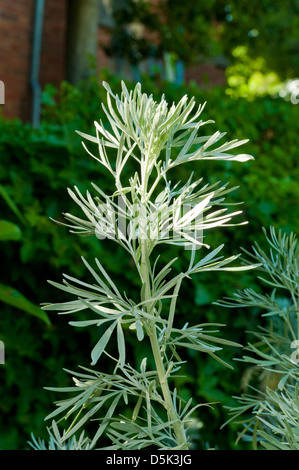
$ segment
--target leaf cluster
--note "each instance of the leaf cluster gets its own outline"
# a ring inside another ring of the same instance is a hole
[[[218,302],[219,305],[237,308],[244,307],[258,307],[267,321],[266,325],[251,333],[255,341],[249,342],[245,349],[247,353],[241,360],[248,365],[248,373],[243,386],[252,394],[245,393],[239,397],[235,397],[239,403],[237,407],[230,407],[231,420],[239,419],[243,424],[243,429],[239,437],[252,442],[254,447],[261,446],[269,450],[299,450],[298,429],[298,386],[299,372],[298,365],[299,301],[299,279],[298,275],[299,247],[296,236],[293,232],[288,236],[280,230],[276,232],[272,226],[269,235],[264,231],[268,248],[267,252],[256,243],[251,253],[244,249],[248,257],[245,262],[250,262],[254,261],[260,263],[258,269],[262,274],[259,278],[265,287],[261,293],[251,289],[246,289],[236,292],[234,297]],[[275,288],[269,293],[265,292],[270,288]]]
[[[129,259],[120,245],[93,237],[69,238],[66,227],[54,223],[49,219],[69,210],[69,197],[65,187],[76,186],[84,196],[91,180],[110,196],[115,190],[105,168],[92,158],[88,159],[82,152],[80,136],[75,133],[75,128],[90,134],[94,133],[93,121],[98,119],[100,103],[106,99],[106,90],[98,85],[98,77],[74,87],[64,82],[57,88],[49,85],[43,93],[43,118],[39,130],[17,121],[0,119],[1,184],[28,223],[24,225],[2,198],[1,203],[2,218],[18,225],[22,232],[20,240],[2,242],[1,261],[1,283],[15,289],[36,305],[53,297],[53,286],[45,281],[51,279],[60,282],[57,272],[65,272],[78,280],[90,275],[81,259],[91,260],[97,256],[121,291],[130,291],[138,304],[140,282],[138,272],[133,270]],[[241,187],[227,195],[231,201],[245,200],[244,217],[251,222],[238,230],[228,227],[206,231],[205,243],[214,246],[224,245],[221,254],[235,253],[237,247],[245,245],[248,250],[255,239],[263,247],[264,238],[260,227],[273,225],[277,230],[281,226],[287,233],[298,232],[298,173],[296,139],[297,131],[297,107],[279,99],[262,98],[249,102],[243,99],[231,100],[222,88],[201,89],[193,85],[177,87],[165,82],[155,83],[147,77],[143,77],[143,89],[159,98],[162,88],[168,102],[177,102],[186,94],[194,96],[198,103],[209,103],[202,112],[203,120],[208,109],[208,118],[215,121],[219,129],[236,139],[250,138],[246,146],[248,153],[258,156],[248,169],[247,163],[235,166],[231,162],[197,161],[174,167],[170,175],[170,180],[187,182],[193,170],[211,185],[220,181],[230,181],[230,187]],[[85,328],[70,329],[63,315],[55,317],[55,326],[48,326],[29,315],[24,315],[19,308],[2,303],[1,340],[5,341],[8,364],[3,368],[0,448],[23,448],[31,431],[46,438],[40,423],[55,397],[54,392],[40,393],[41,387],[50,383],[56,386],[69,386],[69,374],[64,374],[61,368],[84,362],[82,351],[89,351],[89,344],[95,345],[99,338],[99,329]],[[218,271],[219,282],[215,282],[215,272],[210,270],[183,280],[178,301],[178,319],[182,326],[208,322],[228,325],[228,336],[238,343],[245,343],[243,330],[255,328],[257,320],[257,307],[230,311],[210,304],[216,299],[233,294],[236,288],[249,287],[261,291],[254,273],[243,270],[229,276],[223,271]],[[174,379],[186,401],[192,396],[198,401],[217,402],[230,405],[238,384],[234,377],[240,376],[247,363],[237,362],[233,370],[224,368],[209,355],[197,353],[189,348],[187,354],[186,379]],[[231,422],[220,434],[217,429],[227,419],[219,406],[201,408],[202,427],[196,445],[200,448],[203,441],[215,443],[221,448],[234,448],[235,425]],[[160,249],[157,268],[157,273],[172,259],[178,258],[172,266],[173,273],[189,264],[190,251],[184,250],[178,255],[176,246],[167,245],[167,250]],[[128,351],[139,365],[146,352],[150,356],[147,343],[138,341],[136,334],[129,334],[128,338]],[[220,353],[222,359],[231,364],[234,348],[224,348]],[[117,91],[119,85],[119,78],[107,74],[102,77]],[[129,159],[123,173],[124,181],[128,181],[134,160]],[[93,318],[87,309],[79,312],[82,321]],[[56,290],[56,302],[65,300],[63,291]],[[207,129],[207,134],[212,135],[214,125],[210,123],[198,130]],[[82,218],[81,208],[73,208],[73,213]],[[102,112],[103,125],[108,129],[109,123]],[[113,341],[109,347],[114,347],[117,355],[117,345]],[[114,256],[107,256],[110,247]],[[247,445],[240,441],[238,447]],[[195,192],[204,186],[202,182]]]
[[[87,377],[83,384],[75,378],[75,383],[80,391],[76,398],[58,403],[58,408],[48,418],[64,412],[64,420],[76,411],[75,416],[64,437],[70,437],[90,419],[100,419],[100,424],[91,443],[92,448],[104,434],[111,439],[113,448],[141,448],[152,445],[163,448],[187,449],[190,444],[186,435],[188,417],[197,406],[189,410],[192,400],[183,406],[176,389],[170,391],[168,383],[180,368],[181,359],[176,349],[184,348],[207,354],[225,364],[218,356],[220,345],[238,346],[235,342],[212,336],[219,331],[207,329],[215,324],[184,325],[181,329],[175,326],[176,305],[182,281],[200,272],[223,270],[239,271],[250,269],[256,266],[227,267],[238,255],[227,258],[218,255],[222,245],[197,261],[197,247],[206,246],[197,236],[198,231],[227,225],[239,211],[224,216],[224,195],[230,192],[227,187],[207,184],[200,188],[201,179],[193,183],[191,176],[185,185],[172,184],[167,175],[173,167],[195,160],[246,161],[254,158],[246,154],[233,155],[231,150],[247,142],[234,140],[217,148],[213,147],[224,134],[217,132],[211,136],[197,137],[198,129],[207,123],[198,119],[202,111],[202,106],[189,118],[196,101],[186,96],[170,107],[163,96],[160,102],[142,92],[139,82],[130,93],[123,81],[121,97],[114,94],[108,84],[104,83],[107,93],[107,108],[103,103],[103,108],[110,125],[110,132],[100,123],[95,123],[96,137],[81,133],[82,137],[97,145],[99,157],[95,157],[114,178],[116,191],[110,196],[94,185],[101,198],[94,198],[88,191],[85,199],[77,188],[68,192],[84,213],[85,219],[66,213],[65,218],[73,224],[66,225],[79,235],[99,235],[121,245],[130,255],[141,280],[140,301],[136,303],[125,293],[121,292],[97,258],[97,269],[92,268],[83,258],[84,263],[96,282],[89,284],[65,274],[63,284],[52,282],[54,286],[74,296],[77,300],[44,305],[43,310],[57,310],[63,314],[72,314],[87,309],[93,312],[93,319],[70,322],[74,326],[100,328],[100,337],[91,352],[92,366],[96,365],[104,354],[110,356],[108,347],[112,337],[116,333],[117,357],[111,356],[116,364],[113,375],[99,373],[97,381]],[[167,243],[186,248],[192,246],[188,269],[172,277],[170,267],[177,259],[172,259],[158,271],[158,257],[152,265],[152,257],[156,244]],[[156,377],[150,381],[145,372],[146,357],[141,360],[140,373],[128,364],[126,350],[126,332],[135,330],[138,341],[149,340],[155,365],[148,377]],[[131,395],[137,399],[132,418],[125,422],[117,416],[118,403],[123,400],[127,406]],[[137,168],[129,180],[129,185],[124,185],[122,172],[128,161],[133,159]],[[94,418],[110,400],[112,400],[103,418]],[[107,157],[107,149],[113,149],[116,154],[115,162]],[[121,221],[129,224],[129,230],[118,230]],[[119,213],[115,196],[120,197],[123,205]],[[164,409],[164,417],[155,408],[155,401]],[[143,401],[147,416],[138,415]],[[189,210],[182,215],[182,207],[188,203]],[[165,300],[170,300],[168,314],[165,308]],[[107,230],[103,226],[104,213]],[[179,240],[173,233],[180,235]],[[178,146],[179,152],[173,152]],[[72,391],[68,388],[61,391]]]

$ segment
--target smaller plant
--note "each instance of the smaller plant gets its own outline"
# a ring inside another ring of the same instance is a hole
[[[237,292],[233,298],[217,302],[218,305],[238,308],[243,307],[257,308],[267,311],[262,316],[268,320],[267,325],[259,327],[258,331],[252,332],[257,342],[250,342],[245,349],[251,354],[244,356],[241,360],[249,365],[244,378],[244,388],[252,390],[251,394],[245,393],[239,397],[235,397],[240,405],[229,409],[231,416],[230,421],[242,417],[241,422],[244,427],[238,438],[253,442],[254,449],[260,446],[269,450],[299,450],[299,390],[298,386],[299,374],[299,246],[296,235],[292,233],[288,236],[280,230],[276,234],[275,229],[271,226],[269,237],[264,229],[265,236],[270,248],[268,253],[257,244],[253,247],[253,253],[246,252],[249,257],[248,263],[253,261],[259,264],[258,270],[264,274],[258,278],[265,283],[266,288],[274,288],[269,292],[257,292],[249,288]]]
[[[202,162],[212,160],[244,162],[254,157],[246,154],[232,155],[231,151],[246,142],[234,140],[215,147],[224,134],[217,131],[211,135],[199,135],[200,128],[212,122],[199,120],[204,105],[194,111],[195,101],[184,96],[177,105],[169,106],[163,96],[159,104],[152,97],[142,93],[140,83],[130,93],[123,82],[121,96],[114,95],[109,85],[104,83],[107,93],[107,107],[102,106],[111,127],[105,128],[102,121],[95,123],[96,137],[79,132],[82,137],[96,145],[98,157],[83,144],[89,154],[102,164],[113,179],[113,192],[106,195],[99,186],[93,183],[94,197],[88,190],[85,197],[77,187],[68,193],[82,210],[85,218],[66,213],[67,225],[78,235],[95,235],[102,240],[107,239],[120,245],[129,256],[140,278],[140,293],[137,299],[120,290],[100,260],[95,259],[94,266],[82,259],[93,282],[82,281],[65,274],[63,284],[52,282],[54,286],[76,298],[62,303],[45,304],[43,308],[48,311],[58,310],[62,314],[90,313],[88,317],[70,322],[72,326],[96,328],[99,337],[91,352],[92,366],[96,366],[103,357],[110,359],[110,371],[83,368],[82,372],[71,372],[75,386],[57,389],[62,392],[72,393],[73,397],[57,402],[57,408],[47,417],[53,419],[60,415],[71,423],[61,438],[55,423],[53,442],[59,447],[92,421],[99,420],[98,428],[89,443],[90,448],[136,450],[152,446],[156,448],[186,450],[191,444],[188,432],[192,422],[191,416],[200,405],[181,399],[174,384],[179,372],[183,373],[184,362],[180,350],[187,349],[208,355],[224,364],[219,354],[223,346],[239,346],[233,342],[217,336],[219,324],[176,324],[175,315],[181,285],[184,280],[204,271],[237,271],[252,268],[248,266],[227,267],[240,256],[236,255],[225,258],[219,254],[224,245],[217,247],[199,257],[199,248],[210,249],[205,240],[206,232],[216,227],[231,225],[231,219],[242,211],[228,213],[224,203],[225,196],[236,188],[227,188],[227,184],[202,184],[202,178],[193,180],[193,174],[184,182],[171,182],[169,175],[172,169],[186,163]],[[178,258],[171,259],[165,265],[161,261],[161,248],[170,244],[190,252],[189,266],[172,275]],[[151,348],[149,352],[133,367],[128,360],[130,354],[126,339],[131,335]],[[124,170],[128,165],[132,172],[127,178]],[[35,447],[44,445],[35,441]]]
[[[38,438],[37,440],[32,433],[32,442],[29,442],[30,446],[35,450],[90,450],[90,439],[84,435],[84,430],[77,439],[76,436],[70,437],[72,438],[65,439],[65,430],[62,435],[61,435],[57,425],[55,421],[52,421],[52,428],[47,428],[49,436],[49,440],[46,444],[45,440]]]

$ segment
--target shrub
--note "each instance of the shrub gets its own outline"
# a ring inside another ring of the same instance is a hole
[[[258,308],[262,316],[267,320],[265,325],[250,333],[254,342],[249,342],[246,348],[247,355],[242,357],[247,367],[244,374],[243,387],[246,393],[237,398],[238,406],[230,409],[231,419],[241,419],[243,430],[238,437],[253,443],[254,448],[265,448],[269,450],[299,450],[299,438],[298,434],[299,418],[299,399],[298,395],[299,363],[298,353],[299,347],[299,297],[298,293],[299,277],[299,246],[295,234],[288,236],[280,230],[276,233],[272,226],[269,236],[265,231],[268,252],[257,244],[253,245],[253,253],[246,252],[248,256],[247,262],[259,263],[258,269],[261,273],[260,280],[263,284],[263,292],[258,292],[251,288],[236,292],[233,298],[218,302],[219,305],[233,307],[253,307]]]
[[[80,277],[84,275],[80,258],[81,253],[87,258],[92,253],[105,260],[107,269],[113,274],[123,289],[138,292],[138,279],[117,247],[114,257],[107,257],[104,245],[83,239],[70,240],[65,228],[52,223],[49,217],[55,218],[69,206],[66,186],[75,186],[83,190],[91,180],[101,185],[105,192],[111,189],[110,181],[93,159],[86,159],[81,150],[81,140],[74,130],[79,129],[87,133],[92,132],[90,124],[99,117],[100,104],[104,97],[96,79],[74,88],[64,82],[58,90],[50,86],[45,90],[42,126],[37,130],[18,121],[0,120],[0,149],[1,155],[0,182],[28,222],[22,226],[22,238],[15,242],[3,242],[1,283],[15,288],[37,305],[53,296],[46,279],[57,279],[57,272],[67,267],[71,275]],[[213,245],[225,244],[224,253],[238,253],[240,245],[249,249],[253,242],[263,243],[262,226],[280,227],[288,233],[298,231],[298,205],[297,124],[297,107],[280,99],[261,98],[248,103],[245,99],[233,100],[226,96],[224,89],[202,90],[193,85],[178,87],[164,83],[154,84],[145,78],[142,89],[158,98],[163,91],[168,102],[177,101],[186,93],[195,97],[196,102],[208,102],[209,118],[214,119],[219,129],[227,132],[232,139],[250,138],[245,150],[256,157],[249,170],[247,163],[238,166],[210,161],[208,165],[199,167],[200,176],[211,183],[229,180],[232,186],[240,186],[239,190],[230,194],[231,202],[245,201],[244,218],[250,222],[237,230],[213,231]],[[42,387],[51,380],[52,386],[68,386],[69,382],[61,368],[82,362],[78,343],[88,346],[95,339],[92,332],[74,330],[70,331],[59,316],[55,321],[55,326],[43,324],[33,317],[25,316],[15,308],[5,306],[0,320],[1,334],[6,346],[6,362],[2,388],[1,419],[0,448],[24,448],[29,432],[42,435],[41,424],[45,411],[55,398],[53,392],[41,393]],[[229,338],[243,345],[245,341],[244,330],[253,329],[257,320],[257,309],[250,309],[250,315],[242,310],[232,317],[227,310],[211,304],[215,300],[247,286],[259,288],[254,275],[247,272],[229,276],[219,274],[219,282],[214,283],[214,276],[207,272],[182,286],[177,309],[189,311],[189,322],[207,321],[228,324]],[[225,405],[232,405],[236,402],[230,397],[236,394],[236,377],[240,376],[245,365],[236,362],[234,372],[191,352],[187,354],[195,362],[183,385],[176,379],[184,399],[194,397],[196,401],[220,402]],[[219,426],[227,419],[222,407],[215,404],[213,408],[202,409],[201,416],[203,424],[196,445],[208,442],[220,448],[234,448],[235,425],[230,423],[223,434],[218,432]],[[177,173],[173,170],[175,180],[186,177],[195,167],[189,163]],[[19,223],[3,200],[1,218]],[[223,358],[229,363],[238,350],[230,348],[223,351]],[[136,341],[131,347],[137,359],[142,352]],[[108,78],[115,90],[118,86],[118,78]],[[169,246],[168,257],[176,257],[175,251]],[[188,261],[183,252],[181,261],[182,265]],[[193,368],[199,371],[199,377],[194,377]],[[161,261],[166,260],[162,252]]]
[[[51,283],[56,287],[75,296],[74,300],[43,305],[46,311],[58,310],[63,315],[87,311],[88,319],[71,321],[70,325],[97,329],[99,337],[91,352],[92,366],[103,362],[103,355],[111,361],[107,371],[95,368],[72,373],[75,387],[57,389],[62,392],[72,392],[72,397],[57,403],[58,408],[49,415],[48,420],[62,414],[66,421],[71,420],[62,442],[73,436],[80,429],[88,427],[91,420],[100,421],[90,446],[103,449],[101,438],[106,434],[109,444],[104,449],[140,450],[148,447],[187,450],[192,444],[188,433],[192,416],[200,404],[194,406],[193,400],[184,401],[180,396],[175,383],[178,372],[184,378],[184,362],[180,357],[182,348],[205,354],[225,365],[219,354],[223,346],[239,346],[235,343],[216,335],[218,323],[201,323],[189,327],[189,321],[182,326],[177,323],[177,303],[182,282],[198,273],[216,271],[242,271],[252,267],[228,267],[238,256],[225,257],[220,254],[223,244],[198,257],[199,248],[210,248],[206,243],[206,233],[217,227],[236,226],[230,221],[242,211],[227,212],[224,201],[226,195],[235,189],[221,183],[211,185],[191,176],[183,183],[170,180],[172,169],[190,162],[202,162],[211,160],[245,162],[254,158],[246,153],[234,155],[231,151],[247,141],[234,141],[219,144],[224,135],[218,131],[210,135],[202,135],[201,128],[211,122],[200,119],[203,109],[202,104],[192,116],[196,101],[185,96],[175,105],[169,106],[163,97],[159,102],[142,92],[139,82],[130,93],[122,81],[122,92],[120,96],[114,94],[106,82],[107,103],[102,106],[110,125],[108,129],[101,120],[95,123],[96,136],[79,132],[83,138],[96,145],[96,155],[84,144],[86,151],[103,166],[114,181],[111,191],[106,195],[98,185],[92,183],[95,196],[86,190],[86,196],[76,187],[68,192],[83,212],[83,218],[65,213],[66,225],[76,234],[111,240],[126,251],[140,279],[140,293],[135,300],[130,291],[121,292],[102,263],[96,257],[94,269],[83,257],[83,261],[96,284],[91,284],[65,274],[63,284]],[[162,264],[159,258],[165,244],[190,251],[188,267],[171,275],[178,256]],[[128,359],[130,330],[149,352],[134,362]],[[131,175],[123,175],[129,161],[134,168]],[[111,343],[117,343],[116,351],[111,352]],[[181,315],[188,319],[188,312],[184,310]],[[113,159],[108,157],[108,151],[115,154]]]

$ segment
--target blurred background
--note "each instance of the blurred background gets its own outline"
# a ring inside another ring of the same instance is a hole
[[[100,81],[107,80],[115,92],[119,92],[121,79],[130,87],[140,80],[144,91],[158,98],[163,94],[169,102],[179,101],[184,94],[195,97],[198,104],[207,101],[203,119],[213,119],[212,131],[226,131],[228,140],[249,138],[243,150],[256,158],[245,164],[212,162],[193,165],[192,170],[209,182],[223,181],[241,187],[232,193],[228,202],[244,201],[242,217],[250,224],[230,229],[215,229],[210,240],[213,248],[224,242],[227,255],[239,253],[241,247],[249,249],[254,241],[264,243],[262,227],[274,227],[299,233],[298,136],[299,106],[299,0],[276,2],[268,0],[225,0],[185,1],[155,0],[0,0],[0,242],[0,339],[5,347],[5,358],[0,365],[0,449],[25,449],[31,432],[40,437],[46,437],[44,418],[53,410],[52,402],[62,397],[42,387],[68,386],[70,378],[62,369],[75,369],[78,364],[90,366],[90,351],[100,332],[70,328],[66,317],[46,314],[39,308],[40,303],[56,301],[64,297],[47,283],[48,278],[59,283],[63,272],[84,279],[86,272],[81,262],[81,254],[88,260],[98,257],[120,287],[136,296],[141,285],[126,254],[108,242],[90,238],[79,239],[49,219],[64,220],[62,213],[76,210],[65,189],[75,185],[83,190],[90,189],[90,180],[109,193],[113,190],[104,170],[86,154],[75,129],[93,134],[93,120],[106,119],[101,106],[106,97]],[[211,407],[200,408],[193,448],[246,449],[247,443],[235,443],[240,425],[232,423],[220,430],[227,418],[226,407],[234,404],[234,396],[246,388],[247,368],[233,359],[242,355],[239,349],[224,349],[221,357],[235,367],[231,370],[205,356],[188,352],[187,378],[176,383],[184,398],[193,397],[197,403],[216,403]],[[247,332],[264,323],[258,310],[225,309],[211,303],[244,287],[257,287],[254,273],[212,275],[205,273],[184,286],[178,306],[179,322],[198,323],[208,321],[226,324],[222,335],[244,345],[248,339]],[[148,347],[128,338],[132,345],[132,355],[140,362]],[[178,255],[174,248],[163,254],[166,261]],[[188,252],[179,254],[182,267],[188,262]],[[191,169],[187,167],[185,175],[180,168],[177,179],[184,179]]]

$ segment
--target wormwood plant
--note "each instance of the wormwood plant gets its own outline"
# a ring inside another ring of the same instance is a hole
[[[243,438],[253,443],[254,448],[262,447],[268,450],[299,450],[299,245],[294,232],[288,236],[280,230],[276,232],[271,226],[269,235],[264,231],[269,250],[265,251],[256,243],[253,247],[253,253],[246,252],[248,256],[247,263],[255,262],[259,264],[258,270],[262,273],[259,278],[263,283],[263,292],[257,292],[250,288],[236,292],[234,298],[224,300],[216,303],[224,306],[233,307],[255,307],[262,311],[267,323],[252,334],[255,341],[249,342],[246,348],[248,354],[243,357],[242,361],[249,365],[244,378],[246,392],[237,398],[239,405],[230,409],[231,419],[238,420],[245,426],[237,439]]]
[[[130,93],[123,82],[121,96],[114,95],[108,84],[104,83],[107,93],[107,106],[102,106],[110,125],[108,130],[101,122],[95,122],[96,136],[79,133],[86,140],[97,145],[98,153],[97,157],[83,144],[88,153],[104,166],[113,179],[115,188],[111,194],[106,194],[93,182],[94,196],[88,190],[84,196],[77,187],[68,190],[71,197],[83,211],[84,219],[68,213],[64,214],[71,231],[80,235],[95,235],[102,240],[107,239],[120,245],[127,253],[140,278],[140,298],[133,300],[128,293],[121,291],[106,271],[101,260],[83,261],[94,283],[87,283],[65,274],[62,285],[51,281],[52,285],[72,295],[76,299],[60,303],[44,304],[43,309],[49,311],[57,310],[62,314],[76,314],[83,311],[90,312],[90,319],[72,320],[70,324],[79,327],[93,327],[99,330],[99,339],[91,351],[92,368],[81,367],[80,372],[69,372],[73,377],[74,387],[52,389],[75,395],[57,402],[57,407],[47,418],[53,420],[49,448],[79,448],[82,441],[84,448],[141,449],[151,446],[156,448],[187,450],[190,446],[188,431],[192,415],[199,405],[184,401],[179,395],[173,381],[185,363],[181,358],[181,350],[186,348],[209,355],[223,363],[218,354],[224,345],[233,346],[237,344],[215,335],[219,324],[177,325],[175,321],[176,306],[182,281],[204,271],[237,270],[249,269],[248,266],[228,267],[239,255],[226,257],[219,255],[223,245],[211,250],[205,241],[205,232],[216,227],[232,225],[231,219],[242,211],[229,212],[224,204],[225,196],[233,190],[220,182],[211,184],[193,178],[193,174],[184,182],[171,182],[169,174],[173,168],[188,162],[216,160],[244,162],[254,157],[246,154],[232,155],[231,151],[246,142],[234,140],[215,147],[224,134],[217,131],[211,135],[200,135],[201,128],[212,122],[199,120],[204,104],[195,109],[195,100],[184,96],[178,104],[169,106],[163,96],[160,102],[142,93],[140,83]],[[161,247],[169,244],[190,251],[190,260],[184,271],[172,274],[178,258],[172,259],[166,264],[161,263]],[[138,341],[150,343],[152,358],[145,357],[135,366],[128,363],[127,335],[136,335]],[[82,435],[74,441],[76,431],[85,429],[90,420],[98,422],[97,429],[89,440]],[[61,436],[55,420],[58,414],[70,424]],[[111,370],[105,372],[95,368],[104,356],[111,361]],[[125,179],[124,167],[134,164],[135,168],[130,177]],[[35,439],[32,445],[36,448],[46,448],[45,444]],[[115,354],[110,351],[113,344],[117,345]],[[125,407],[126,411],[122,416],[119,411]]]

